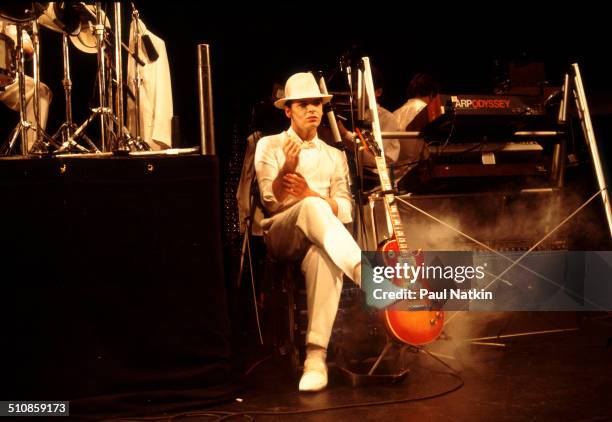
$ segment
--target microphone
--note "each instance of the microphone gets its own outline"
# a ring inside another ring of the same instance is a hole
[[[142,45],[150,61],[151,62],[152,62],[156,61],[159,57],[159,55],[153,44],[153,43],[149,35],[144,35],[141,37],[142,43]]]

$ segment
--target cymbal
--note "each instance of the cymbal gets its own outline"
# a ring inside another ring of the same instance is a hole
[[[81,31],[81,18],[74,4],[69,2],[51,2],[38,19],[38,23],[43,26],[56,32],[65,33],[76,36]]]
[[[71,35],[70,38],[73,45],[79,50],[85,53],[92,54],[97,53],[97,41],[94,27],[96,22],[96,11],[94,5],[87,5],[83,2],[79,2],[74,4],[79,14],[81,20],[80,25],[81,31],[76,35]],[[110,22],[104,11],[101,11],[102,20],[106,28],[110,30],[111,29]]]

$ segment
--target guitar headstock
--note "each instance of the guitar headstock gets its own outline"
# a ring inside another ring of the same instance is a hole
[[[375,140],[373,135],[371,131],[367,130],[360,130],[359,128],[355,128],[355,132],[364,146],[376,157],[382,156],[382,152],[380,148]]]

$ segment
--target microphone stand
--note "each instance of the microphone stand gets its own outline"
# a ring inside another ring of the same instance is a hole
[[[342,139],[338,127],[336,118],[335,113],[332,106],[330,101],[325,105],[324,109],[330,125],[330,128],[336,144],[340,149],[344,150]],[[325,79],[323,76],[322,72],[319,72],[319,87],[322,94],[328,95],[328,91],[326,85]]]
[[[356,170],[356,164],[354,159],[348,159],[345,146],[338,128],[337,120],[331,102],[324,106],[324,110],[328,119],[333,137],[337,147],[342,151],[349,168],[349,184],[351,192],[356,204],[358,219],[354,220],[353,232],[356,233],[356,229],[355,225],[359,222],[363,222],[362,197],[361,198],[360,178]],[[319,78],[319,85],[321,93],[328,96],[328,92],[324,77],[320,71]],[[355,149],[353,158],[357,158],[358,155]]]

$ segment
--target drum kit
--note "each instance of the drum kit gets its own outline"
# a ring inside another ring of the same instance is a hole
[[[126,153],[132,151],[148,151],[150,146],[140,138],[138,123],[133,136],[124,125],[124,102],[122,60],[122,49],[134,58],[136,65],[135,93],[131,94],[135,100],[136,117],[140,114],[140,91],[142,82],[139,77],[139,67],[146,63],[121,40],[121,2],[113,2],[114,28],[112,26],[102,3],[87,4],[83,2],[35,2],[31,3],[9,2],[18,4],[14,6],[0,5],[0,19],[4,26],[12,25],[16,26],[16,43],[6,33],[0,33],[0,89],[19,81],[20,120],[0,151],[4,156],[15,153],[19,136],[21,155],[34,154],[51,155],[77,153],[98,153],[103,152]],[[63,78],[62,82],[65,98],[65,120],[52,136],[43,131],[40,124],[40,80],[39,25],[62,35]],[[98,63],[96,74],[98,106],[91,109],[91,115],[79,126],[73,121],[72,108],[72,86],[69,55],[70,45],[85,54],[96,54]],[[26,29],[31,34],[34,89],[33,98],[35,122],[28,122],[26,116],[26,96],[24,64],[24,46],[23,33]],[[87,129],[95,120],[99,120],[99,143],[95,143],[86,134]],[[36,130],[36,141],[28,152],[27,130]],[[141,36],[138,30],[134,34],[134,51],[140,51]],[[138,12],[132,3],[132,17],[138,29]]]

